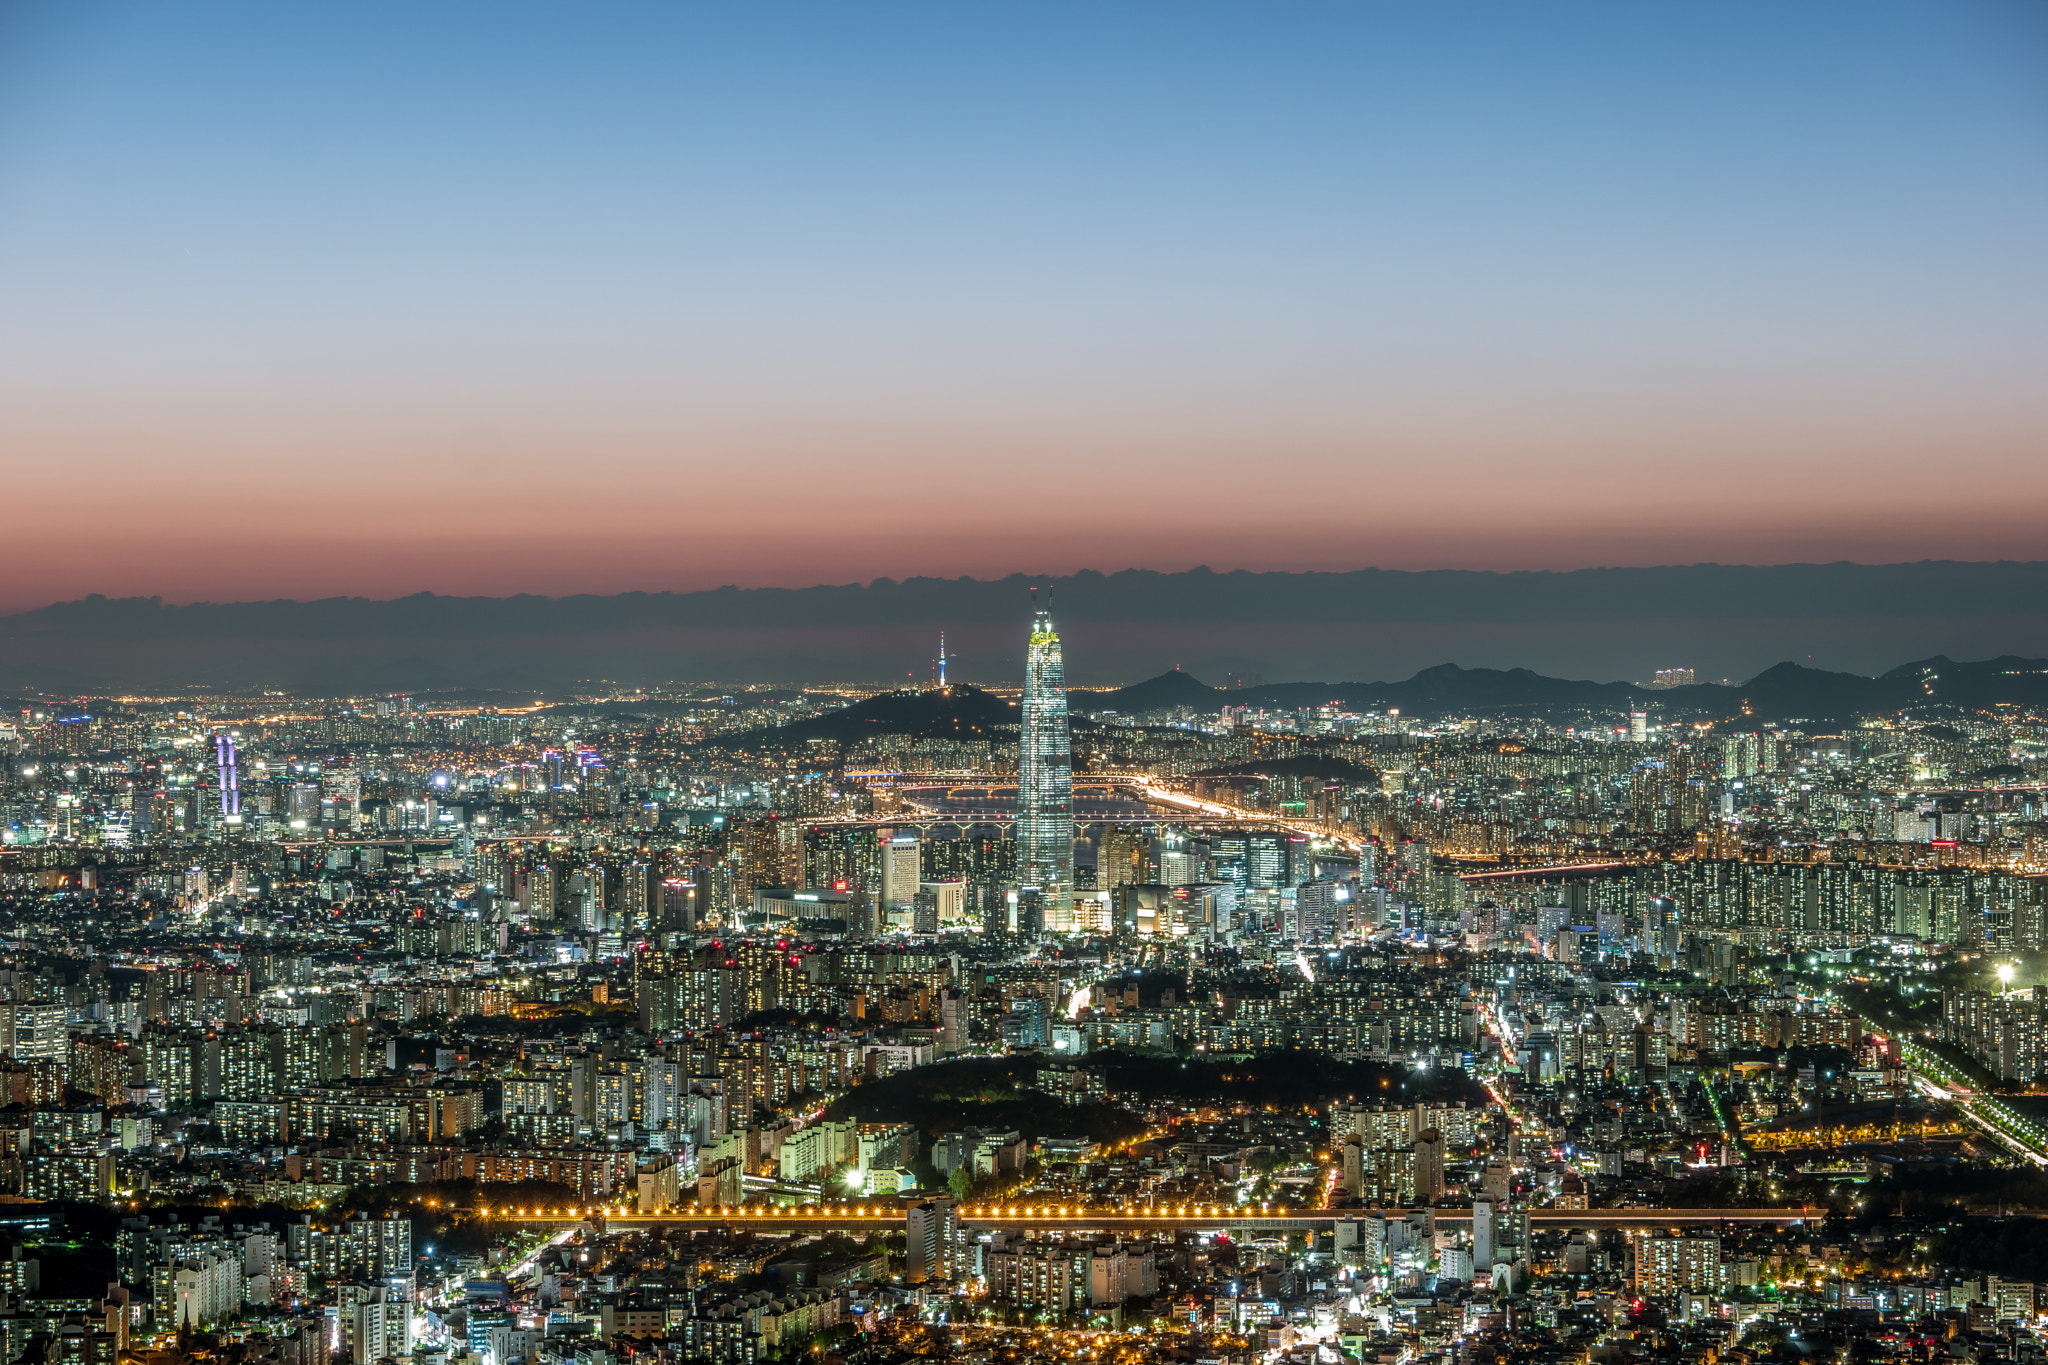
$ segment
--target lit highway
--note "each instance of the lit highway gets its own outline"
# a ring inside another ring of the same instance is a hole
[[[1150,803],[1209,821],[1280,829],[1337,843],[1355,853],[1362,847],[1359,840],[1318,825],[1285,819],[1270,812],[1239,807],[1199,797],[1160,784],[1150,773],[1075,773],[1073,784],[1077,792],[1092,788],[1128,791]],[[1014,812],[1001,810],[949,813],[921,809],[892,814],[828,817],[805,821],[811,825],[885,825],[924,823],[988,823],[1014,819]],[[1014,782],[956,781],[948,774],[899,773],[895,774],[862,774],[875,785],[890,785],[900,792],[926,790],[987,792],[1014,789]],[[1155,813],[1123,815],[1086,815],[1078,817],[1081,823],[1157,823],[1161,817]]]
[[[971,1227],[1061,1230],[1303,1231],[1332,1228],[1339,1219],[1375,1216],[1398,1220],[1412,1212],[1407,1209],[1289,1209],[1211,1206],[1169,1206],[1096,1209],[1048,1204],[961,1207],[960,1222]],[[598,1215],[612,1228],[675,1226],[755,1227],[783,1231],[877,1230],[903,1226],[908,1206],[881,1204],[810,1206],[749,1205],[701,1210],[691,1207],[645,1214],[625,1208],[504,1209],[495,1215],[502,1221],[560,1226]],[[1567,1228],[1607,1226],[1619,1227],[1722,1223],[1796,1224],[1825,1215],[1825,1209],[1804,1206],[1742,1209],[1664,1208],[1530,1209],[1532,1224]],[[1469,1222],[1470,1209],[1434,1209],[1437,1222]]]
[[[1929,1097],[1952,1102],[1985,1133],[2008,1150],[2037,1167],[2048,1167],[2048,1138],[2040,1124],[2016,1111],[1997,1096],[1977,1090],[1939,1056],[1902,1038],[1897,1041],[1916,1088]]]
[[[1978,1090],[1972,1081],[1938,1055],[1858,1013],[1862,1026],[1871,1034],[1897,1042],[1900,1057],[1915,1088],[1928,1098],[1953,1103],[1966,1117],[1996,1143],[2036,1167],[2048,1167],[2048,1133],[2038,1121],[2021,1114],[1997,1096]]]
[[[1364,849],[1363,841],[1340,830],[1205,798],[1160,783],[1155,775],[1139,772],[1075,773],[1074,788],[1127,789],[1148,802],[1206,822],[1279,829],[1327,841],[1358,855]],[[900,792],[969,790],[987,792],[1014,788],[1014,783],[989,782],[985,773],[847,772],[873,786],[891,786]],[[870,825],[989,823],[1015,819],[1014,812],[995,810],[965,814],[939,814],[926,808],[892,814],[825,817],[804,822],[816,825]],[[1588,861],[1580,860],[1550,862],[1459,874],[1463,881],[1606,869],[1631,865],[1627,860]],[[1157,816],[1149,815],[1093,815],[1077,817],[1082,824],[1157,823]]]

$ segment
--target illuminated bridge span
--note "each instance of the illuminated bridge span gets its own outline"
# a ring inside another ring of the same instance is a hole
[[[1167,1230],[1228,1232],[1234,1235],[1332,1229],[1339,1220],[1371,1215],[1399,1221],[1410,1209],[1291,1211],[1223,1208],[1219,1206],[1093,1209],[1054,1205],[962,1206],[959,1221],[968,1227],[1065,1231],[1122,1231]],[[691,1207],[646,1215],[623,1208],[503,1209],[496,1216],[529,1225],[568,1227],[595,1213],[615,1227],[746,1227],[780,1231],[888,1230],[905,1225],[906,1207],[883,1205],[780,1206],[747,1205],[701,1211]],[[1826,1217],[1824,1207],[1782,1207],[1749,1209],[1638,1208],[1580,1210],[1541,1208],[1528,1211],[1531,1225],[1541,1227],[1651,1227],[1729,1223],[1791,1225]],[[1470,1209],[1435,1209],[1437,1222],[1469,1223]]]
[[[1149,773],[1076,773],[1073,784],[1077,793],[1093,790],[1117,792],[1164,808],[1182,822],[1279,829],[1336,844],[1355,853],[1361,850],[1361,841],[1335,830],[1261,811],[1234,806],[1162,785]],[[873,772],[848,772],[845,776],[892,787],[918,805],[911,793],[939,793],[1015,791],[1015,781],[989,781],[986,775]],[[1014,819],[1014,809],[953,814],[921,809],[897,813],[894,817],[830,817],[806,823],[826,825],[921,826],[955,824],[997,823]],[[1076,811],[1077,824],[1112,823],[1160,823],[1165,813],[1097,813]]]
[[[961,770],[953,771],[846,770],[843,775],[848,779],[861,781],[871,786],[887,786],[900,789],[1014,789],[1017,784],[1015,775]],[[1151,783],[1153,779],[1147,774],[1132,772],[1075,772],[1073,779],[1076,786],[1131,786]]]
[[[863,826],[884,829],[913,830],[928,832],[934,829],[992,827],[1006,831],[1016,825],[1015,813],[959,815],[902,814],[888,819],[809,821],[805,826],[818,825],[834,827]],[[1078,830],[1093,826],[1151,826],[1163,823],[1161,815],[1091,815],[1084,812],[1076,814],[1075,823]]]

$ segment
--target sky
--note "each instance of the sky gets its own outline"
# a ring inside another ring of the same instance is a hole
[[[161,4],[58,0],[0,5],[0,611],[96,593],[221,601],[342,594],[592,592],[1125,568],[1562,568],[1663,563],[2048,558],[2048,11],[2027,3],[909,5]]]

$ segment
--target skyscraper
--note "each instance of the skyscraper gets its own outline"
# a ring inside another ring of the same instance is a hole
[[[1021,719],[1017,837],[1020,884],[1040,888],[1045,905],[1060,905],[1072,892],[1074,864],[1074,841],[1071,751],[1060,641],[1052,622],[1049,609],[1035,611],[1029,640]]]
[[[216,755],[219,795],[219,813],[224,823],[235,824],[241,823],[237,752],[234,741],[226,734],[217,732],[214,736]]]
[[[921,839],[915,829],[891,835],[881,849],[881,893],[884,909],[895,913],[898,920],[913,907],[922,879]]]

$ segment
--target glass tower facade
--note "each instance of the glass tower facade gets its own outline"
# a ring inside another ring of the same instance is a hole
[[[1074,866],[1074,836],[1071,749],[1061,647],[1048,609],[1034,613],[1028,649],[1021,717],[1017,837],[1020,884],[1040,889],[1045,906],[1059,905],[1072,893]]]

